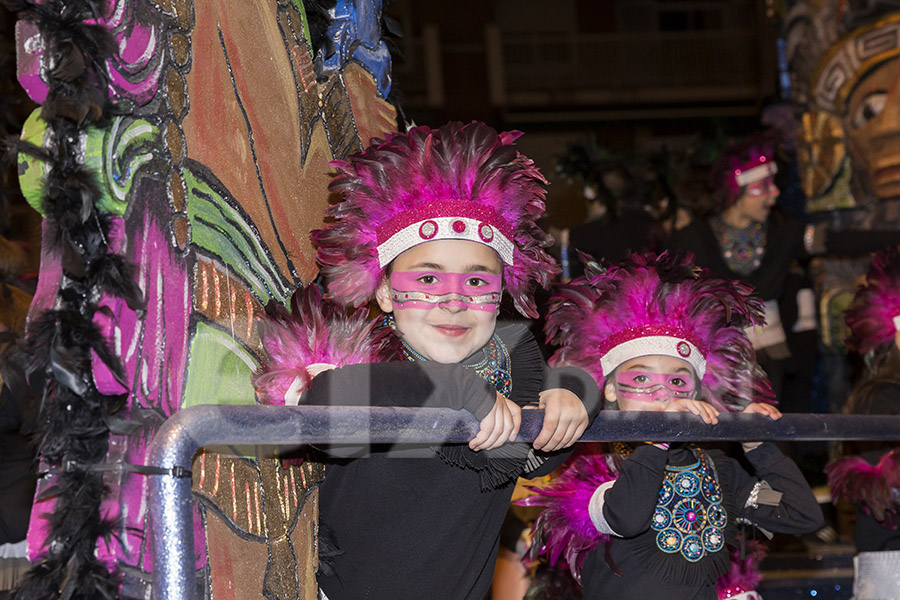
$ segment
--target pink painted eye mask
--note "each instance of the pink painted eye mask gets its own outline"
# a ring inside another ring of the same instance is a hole
[[[616,374],[616,384],[618,393],[629,399],[644,401],[649,401],[648,396],[656,396],[662,391],[674,399],[692,399],[696,390],[696,383],[693,377],[684,373],[658,373],[643,371],[624,371]],[[680,378],[684,383],[679,386],[670,380]],[[636,383],[635,379],[642,376],[647,379],[640,383]]]
[[[395,272],[391,274],[392,299],[396,309],[418,308],[428,310],[438,306],[444,306],[496,312],[500,302],[502,286],[502,275],[484,272],[458,273],[446,272],[416,271],[414,272]]]
[[[761,197],[773,190],[777,191],[777,187],[773,179],[769,178],[749,184],[746,192],[749,197]]]

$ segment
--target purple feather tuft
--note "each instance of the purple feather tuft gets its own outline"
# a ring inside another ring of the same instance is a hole
[[[379,326],[379,320],[369,319],[366,310],[352,310],[324,299],[321,291],[314,284],[298,287],[291,299],[291,313],[273,301],[267,308],[268,318],[261,323],[261,339],[267,354],[253,381],[262,404],[285,405],[285,395],[289,389],[298,394],[307,388],[313,376],[306,370],[309,365],[322,363],[339,367],[352,364],[379,362],[389,359],[397,353],[397,341],[388,328]]]
[[[589,503],[598,486],[616,478],[617,474],[612,462],[612,455],[602,452],[588,452],[580,449],[560,471],[559,475],[547,486],[529,488],[535,493],[516,502],[521,506],[546,506],[533,527],[531,558],[535,559],[541,555],[546,555],[553,566],[562,558],[574,577],[580,584],[582,565],[587,554],[600,543],[609,541],[609,537],[597,530],[590,518],[588,511]]]
[[[850,457],[839,460],[826,466],[825,471],[835,500],[845,499],[862,507],[865,512],[872,515],[884,528],[897,529],[896,520],[900,498],[900,448],[885,453],[876,465],[871,465],[860,457]]]
[[[659,254],[636,254],[611,266],[588,262],[585,276],[560,287],[550,300],[545,328],[548,343],[560,346],[550,362],[555,365],[568,364],[581,367],[591,374],[602,388],[607,374],[602,371],[598,350],[606,340],[618,332],[646,326],[667,326],[692,333],[706,359],[706,372],[702,381],[702,399],[724,411],[738,411],[751,402],[772,402],[773,394],[770,383],[756,361],[754,351],[744,331],[745,326],[764,322],[763,303],[746,284],[717,277],[709,271],[695,266],[691,255],[663,253]]]
[[[847,339],[847,345],[864,354],[885,344],[892,343],[897,332],[893,319],[900,314],[900,250],[896,247],[890,247],[874,255],[869,271],[866,276],[866,283],[858,288],[850,307],[846,311],[844,317],[850,333]]]
[[[369,148],[342,161],[333,161],[338,173],[329,186],[330,191],[341,193],[344,200],[330,207],[325,215],[334,221],[310,234],[317,247],[317,260],[336,300],[358,306],[370,301],[385,271],[378,264],[376,228],[398,215],[429,203],[451,199],[472,202],[497,212],[513,230],[513,265],[504,267],[504,281],[517,309],[524,315],[538,317],[533,295],[536,284],[546,288],[559,268],[544,249],[553,242],[536,224],[545,209],[546,181],[532,161],[518,152],[513,144],[521,134],[517,132],[499,133],[480,122],[465,124],[453,122],[439,128],[415,127],[406,132],[389,135],[386,140],[375,139]]]
[[[755,540],[744,540],[742,542],[744,549],[744,559],[740,559],[740,547],[730,547],[731,566],[729,571],[716,580],[716,587],[719,599],[731,598],[745,592],[755,590],[757,585],[763,578],[758,566],[766,555],[766,547]]]

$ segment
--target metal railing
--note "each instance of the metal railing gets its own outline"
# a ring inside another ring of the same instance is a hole
[[[193,600],[196,592],[190,468],[194,454],[203,447],[213,445],[296,445],[302,443],[424,443],[433,444],[466,442],[478,432],[479,424],[470,413],[443,409],[379,408],[306,406],[300,407],[201,405],[187,408],[170,417],[157,432],[150,447],[148,464],[165,469],[166,474],[150,475],[149,494],[151,540],[154,549],[153,596],[156,600]],[[721,414],[717,426],[705,425],[697,416],[677,413],[624,412],[610,411],[599,414],[580,441],[666,441],[781,440],[797,441],[866,439],[900,441],[900,416],[788,414],[776,422],[759,415]],[[524,411],[519,441],[532,441],[540,431],[544,411]]]

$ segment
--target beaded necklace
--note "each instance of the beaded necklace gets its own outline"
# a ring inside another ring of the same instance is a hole
[[[743,275],[748,275],[757,269],[761,264],[765,249],[767,238],[767,223],[754,223],[745,228],[736,228],[728,224],[720,217],[716,216],[711,219],[712,229],[719,243],[723,257],[729,268],[736,273]]]
[[[488,342],[481,350],[481,359],[473,364],[468,364],[464,362],[459,363],[465,368],[474,370],[477,375],[494,386],[499,393],[509,398],[512,391],[512,383],[510,371],[510,358],[509,353],[505,345],[498,335],[494,332]],[[401,340],[401,353],[406,360],[413,361],[425,361],[429,360],[409,346],[405,341]],[[391,314],[385,316],[385,324],[396,330],[396,325]]]
[[[724,547],[724,531],[728,518],[726,510],[722,505],[722,492],[718,482],[716,472],[708,457],[697,449],[691,449],[697,461],[684,467],[666,466],[666,471],[655,511],[651,520],[652,529],[659,532],[656,537],[656,544],[664,553],[679,553],[690,562],[700,561],[707,553],[715,553]]]
[[[679,553],[690,562],[697,562],[707,555],[721,550],[724,545],[724,531],[728,518],[726,510],[722,505],[722,493],[714,466],[706,455],[696,448],[690,448],[696,461],[691,464],[679,467],[667,465],[655,510],[651,519],[651,528],[658,532],[655,540],[658,548],[668,554]],[[631,448],[618,442],[613,444],[615,451],[626,456],[631,453]]]

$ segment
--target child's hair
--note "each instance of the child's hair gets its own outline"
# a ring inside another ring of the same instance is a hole
[[[405,133],[390,134],[385,140],[375,139],[365,151],[331,163],[339,170],[328,189],[342,194],[344,198],[325,213],[334,220],[311,235],[318,248],[317,258],[334,299],[358,306],[369,301],[393,258],[414,245],[437,239],[461,239],[482,243],[496,250],[504,264],[503,281],[518,310],[526,316],[537,317],[533,293],[536,284],[546,288],[559,268],[544,249],[553,242],[536,224],[544,212],[545,180],[531,160],[517,152],[514,143],[520,132],[499,133],[482,123],[451,123],[437,129],[416,126]]]
[[[870,395],[879,384],[886,383],[892,383],[900,386],[900,351],[893,342],[873,350],[867,355],[865,375],[852,391],[843,411],[848,414],[867,414],[871,412],[868,406]]]
[[[770,402],[773,396],[768,380],[756,361],[754,352],[743,327],[763,322],[762,301],[745,284],[720,278],[694,265],[692,255],[664,254],[638,254],[610,266],[586,260],[585,275],[560,288],[550,300],[546,328],[548,343],[560,346],[550,361],[554,364],[571,364],[584,368],[600,385],[620,364],[637,356],[667,355],[690,363],[701,385],[697,399],[704,400],[722,410],[739,410],[749,402]]]

